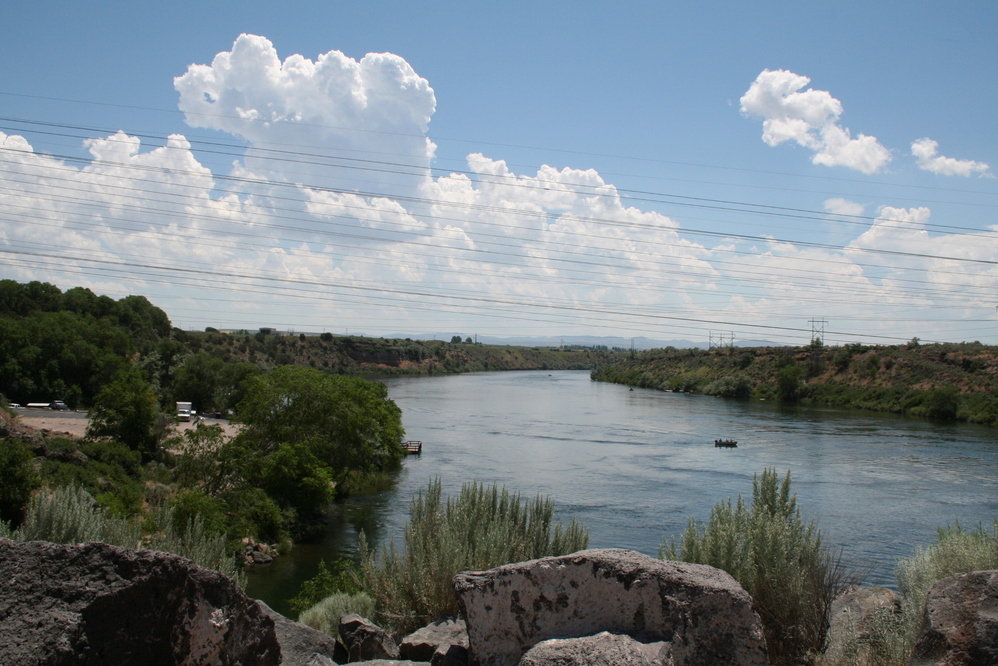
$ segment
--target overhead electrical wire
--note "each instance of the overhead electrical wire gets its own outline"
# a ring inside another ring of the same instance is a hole
[[[363,240],[388,240],[395,243],[412,244],[436,249],[436,244],[402,239],[384,239],[368,235],[352,234],[322,230],[310,229],[306,232],[312,236],[309,240],[314,240],[314,235],[318,234],[346,238],[357,238]],[[911,294],[929,295],[934,294],[940,295],[949,293],[966,298],[973,297],[967,292],[974,289],[975,285],[956,283],[949,285],[950,289],[927,289],[923,288],[916,291],[912,291]],[[593,267],[618,268],[627,268],[633,274],[640,273],[627,266],[553,257],[549,261],[576,263],[580,263],[584,266]],[[731,274],[757,275],[761,277],[738,278],[738,283],[755,282],[766,283],[770,282],[771,274],[766,274],[765,280],[762,276],[763,274],[757,271],[735,270]],[[649,273],[649,276],[675,272],[682,275],[696,277],[697,273],[692,273],[687,269],[680,272],[664,269],[656,265],[653,273]],[[175,215],[172,211],[145,207],[136,209],[138,212]],[[528,255],[477,249],[472,250],[500,256],[525,257]],[[293,231],[302,231],[300,229],[283,225],[263,224],[258,224],[253,226],[288,230]],[[718,281],[731,281],[733,277],[707,274],[698,276]],[[71,201],[76,204],[85,206],[92,205],[99,205],[88,201],[71,197],[63,197],[63,199]],[[849,284],[847,281],[824,278],[821,283],[825,286],[838,283]],[[254,237],[264,237],[260,235],[245,232],[227,231],[231,235],[240,235]],[[901,279],[897,282],[924,284],[931,284],[927,281],[905,279]],[[185,218],[204,219],[219,219],[208,216],[188,214]],[[568,251],[567,254],[583,256],[600,256],[590,253],[579,253]],[[413,236],[422,238],[426,235],[411,232],[391,232],[398,234],[404,233]],[[26,213],[21,214],[27,218],[46,219],[42,217]],[[520,247],[513,244],[491,243],[505,247]],[[447,248],[456,251],[472,251],[467,248]],[[567,245],[573,247],[583,247],[577,244],[563,243],[557,243],[561,245]],[[629,250],[633,254],[651,254],[639,251]],[[794,278],[800,281],[808,276],[800,275]],[[797,271],[791,268],[791,272],[807,273],[813,271]],[[298,219],[302,221],[307,221],[301,218],[289,218],[281,215],[285,219]],[[146,230],[141,230],[145,233],[157,233]],[[679,282],[690,281],[687,279],[680,279]],[[291,242],[291,239],[278,239]],[[106,220],[102,220],[102,224],[107,224]],[[137,229],[128,229],[132,231],[141,231]],[[119,216],[122,221],[129,221]],[[548,242],[540,240],[541,244]],[[898,291],[898,295],[905,292]],[[50,193],[48,198],[53,199]],[[0,192],[5,188],[0,187]],[[18,204],[12,204],[15,208]],[[138,225],[138,221],[133,221]]]
[[[225,142],[202,140],[190,142],[192,146],[208,146],[229,148],[224,151],[197,147],[196,152],[236,157],[256,157],[278,162],[421,177],[427,173],[458,174],[474,177],[477,182],[534,190],[554,188],[580,192],[600,198],[620,198],[627,201],[647,203],[682,205],[742,213],[770,212],[770,216],[866,225],[873,222],[889,227],[895,224],[901,228],[928,228],[946,232],[957,231],[979,233],[986,237],[998,238],[998,232],[969,227],[928,223],[916,225],[902,220],[895,220],[879,216],[839,213],[753,202],[691,196],[680,194],[622,188],[608,184],[600,185],[554,181],[531,177],[532,183],[525,183],[516,175],[485,174],[467,169],[446,169],[410,163],[367,159],[336,155],[239,145]],[[0,117],[0,121],[15,122],[73,129],[91,133],[111,132],[112,136],[101,140],[111,142],[117,141],[110,130]],[[169,140],[167,136],[142,133],[127,135],[165,142]],[[80,136],[34,130],[34,133],[84,138]],[[18,129],[0,125],[0,129]],[[613,193],[602,191],[612,187]],[[302,158],[316,158],[335,162]],[[71,159],[60,154],[60,159]]]
[[[386,199],[405,202],[426,207],[456,207],[475,213],[500,213],[524,218],[537,217],[545,219],[556,219],[588,224],[606,225],[645,232],[650,231],[664,231],[679,234],[703,235],[756,242],[783,243],[829,250],[859,252],[875,252],[883,255],[987,265],[998,265],[998,261],[922,253],[849,247],[832,244],[789,239],[775,239],[770,237],[745,234],[736,234],[700,229],[661,227],[608,218],[567,215],[548,211],[540,212],[515,208],[464,204],[446,200],[401,195],[384,192],[360,192],[344,189],[274,182],[265,180],[211,174],[211,178],[249,187],[261,185],[269,187],[307,187],[315,191],[337,194],[349,194],[372,199]],[[629,312],[605,308],[589,308],[562,303],[550,302],[542,306],[528,302],[499,299],[491,300],[456,290],[438,293],[389,289],[382,285],[365,286],[355,285],[338,285],[346,289],[370,289],[381,293],[400,294],[407,297],[455,299],[465,299],[476,304],[476,308],[485,303],[506,307],[548,307],[556,310],[612,316],[663,318],[668,320],[696,322],[699,326],[705,324],[769,329],[773,331],[806,332],[805,328],[754,324],[718,319],[679,317],[653,313],[641,313],[636,306],[624,304],[606,304],[631,308]],[[605,252],[623,251],[615,247],[606,248],[590,244],[555,241],[548,238],[518,238],[512,239],[548,247],[560,256],[545,257],[546,260],[561,263],[578,264],[580,273],[596,268],[611,270],[630,270],[636,278],[641,276],[641,271],[648,271],[650,276],[670,273],[661,263],[665,259],[677,259],[646,250],[633,250],[628,254],[652,257],[657,261],[629,258],[629,265],[613,264],[572,257],[598,257],[605,260]],[[678,205],[711,209],[725,212],[777,218],[806,219],[819,219],[824,222],[829,222],[829,215],[818,211],[721,199],[711,199],[664,193],[647,192],[636,190],[617,190],[616,196],[623,192],[623,200],[664,205]],[[408,176],[419,175],[428,171],[425,167],[403,163],[306,153],[285,150],[265,149],[271,153],[266,159],[275,159],[275,155],[284,155],[276,159],[297,164],[386,173],[393,175]],[[929,280],[914,280],[908,278],[901,280],[909,285],[910,292],[897,291],[898,296],[917,297],[945,296],[951,299],[959,295],[969,300],[973,298],[967,291],[977,288],[987,293],[987,288],[969,284],[954,284],[942,289]],[[704,275],[691,275],[686,269],[684,281],[694,281],[698,277],[715,281],[728,280],[743,287],[755,281],[763,282],[763,275],[755,271],[741,270],[731,270],[732,276]],[[102,166],[186,177],[205,175],[185,170],[101,161]],[[444,249],[451,253],[468,249],[396,238],[386,239],[374,236],[354,234],[354,239],[368,242],[382,240],[397,243],[424,245],[428,249]],[[788,269],[788,275],[794,275],[795,280],[820,280],[823,286],[836,283],[851,284],[846,280],[833,280],[820,271],[805,271],[801,269]],[[948,232],[967,231],[957,235],[991,238],[995,233],[971,227],[959,227],[933,224],[929,225],[917,225],[917,228],[931,228]],[[164,271],[176,270],[211,274],[195,268],[168,267],[132,262],[111,262],[106,263],[127,267]],[[176,212],[140,204],[132,207],[133,212],[163,216],[173,216],[177,219],[193,218],[202,220],[205,216],[177,216]],[[501,179],[491,182],[480,174],[469,172],[463,173],[477,177],[479,185],[486,184],[499,185],[505,187],[526,187],[536,189],[545,182],[533,178],[536,184],[526,185]],[[112,185],[116,188],[134,190],[136,196],[145,195],[145,199],[161,204],[171,204],[176,203],[156,198],[161,195],[175,197],[184,195]],[[350,237],[347,233],[309,229],[280,225],[261,225],[269,228],[282,229],[290,232]],[[422,213],[412,214],[415,219],[440,221],[449,220],[478,225],[487,224],[483,220],[463,218],[450,218]],[[502,243],[497,240],[479,240],[477,244],[498,247],[521,248],[524,244]],[[43,155],[51,159],[79,163],[89,163],[89,160],[67,155]],[[531,254],[515,254],[492,250],[484,250],[487,255],[502,256],[506,255],[520,259],[534,259]],[[420,233],[401,229],[381,229],[382,233],[404,236],[419,237]],[[593,282],[567,277],[560,279],[561,283],[574,286],[581,285],[591,286]],[[77,206],[92,203],[63,194],[56,195],[65,203],[72,203]],[[347,164],[327,164],[301,159],[303,157],[329,159],[336,159]],[[847,218],[878,219],[866,216],[846,216],[833,221],[851,224],[862,223]],[[478,238],[506,239],[509,235],[477,233]],[[582,188],[594,186],[559,183],[547,183],[562,188]],[[40,253],[35,256],[56,260],[63,260],[67,258],[65,254],[51,255]],[[523,275],[521,279],[544,281],[545,275]],[[294,221],[306,221],[300,218],[270,214],[273,218]],[[226,278],[255,279],[251,276],[221,273]],[[219,142],[204,142],[217,147],[235,148],[236,146]],[[604,238],[595,234],[573,232],[572,236]],[[53,127],[86,130],[91,129],[66,125],[48,124]],[[59,176],[43,175],[48,186],[52,186],[51,180],[60,180]],[[653,268],[634,270],[632,266],[644,262]],[[841,331],[828,333],[832,335],[855,336],[860,334]],[[609,196],[590,189],[585,196]],[[896,228],[916,228],[899,220]],[[275,206],[268,206],[269,211],[293,211]],[[879,218],[877,223],[886,227],[894,226],[889,222]],[[580,252],[564,248],[583,248],[596,251]],[[145,179],[129,176],[132,181],[156,182]],[[13,254],[31,255],[31,252],[11,250]],[[271,237],[260,234],[249,234],[249,236],[263,239]],[[628,238],[613,238],[614,241],[637,242]],[[15,151],[9,148],[2,150],[13,152],[23,152],[39,156],[31,151]],[[564,266],[559,272],[569,273],[575,270]],[[22,212],[20,219],[32,219],[31,215]],[[642,244],[656,246],[669,245],[660,242]],[[514,225],[498,225],[516,229],[527,229]],[[63,187],[65,192],[74,192],[77,188]],[[275,201],[283,199],[294,200],[290,197],[272,197]],[[342,219],[352,219],[348,216],[327,216]],[[26,193],[22,188],[21,195],[33,196],[30,191]],[[230,155],[236,154],[216,150],[219,154]],[[799,282],[798,286],[803,288],[809,282]],[[892,266],[886,265],[879,267],[889,271]],[[87,261],[82,257],[74,257],[75,261]],[[916,284],[932,285],[920,289]],[[814,278],[806,276],[807,272],[814,273]],[[197,243],[210,242],[207,237]],[[79,172],[69,167],[65,167],[68,171]],[[48,132],[55,135],[68,136],[60,133]],[[246,152],[261,149],[247,148]],[[395,225],[404,226],[404,223],[394,222]],[[863,335],[863,337],[890,337]],[[273,278],[257,277],[268,281]],[[714,260],[714,264],[726,262]],[[823,298],[823,302],[829,302],[829,298]],[[15,184],[19,181],[7,179]],[[489,263],[497,263],[493,258]],[[279,239],[286,242],[292,239]],[[745,276],[758,275],[758,278]],[[630,194],[645,196],[637,197]]]

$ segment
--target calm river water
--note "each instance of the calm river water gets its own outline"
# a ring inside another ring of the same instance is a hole
[[[447,494],[471,480],[504,485],[526,496],[542,493],[555,499],[558,520],[579,519],[590,531],[590,547],[626,547],[655,556],[664,538],[679,537],[690,516],[705,520],[717,501],[742,495],[750,499],[753,475],[768,467],[791,471],[803,515],[815,519],[826,540],[869,584],[894,586],[894,561],[933,541],[936,528],[957,520],[969,527],[998,518],[998,431],[966,425],[943,425],[858,412],[811,409],[782,409],[767,403],[745,403],[704,396],[653,391],[591,381],[587,371],[489,373],[389,380],[389,394],[402,409],[407,438],[424,441],[423,455],[408,458],[393,490],[339,505],[326,539],[320,544],[300,546],[274,564],[251,572],[248,593],[287,613],[286,600],[296,592],[302,580],[314,575],[319,559],[354,554],[360,528],[372,543],[401,538],[411,496],[439,476]],[[738,449],[715,449],[714,438],[737,438]]]

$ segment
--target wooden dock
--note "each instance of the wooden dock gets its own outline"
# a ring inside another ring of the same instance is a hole
[[[422,441],[408,440],[410,441],[402,441],[401,444],[406,454],[420,455],[422,448]]]

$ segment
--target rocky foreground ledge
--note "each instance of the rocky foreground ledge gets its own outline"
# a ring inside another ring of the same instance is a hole
[[[767,664],[762,628],[749,596],[728,574],[708,566],[662,561],[626,550],[594,550],[508,565],[485,572],[465,572],[455,579],[455,591],[467,621],[443,619],[398,641],[362,617],[344,616],[340,623],[340,641],[284,617],[244,595],[232,580],[177,556],[154,551],[125,549],[97,543],[70,545],[0,540],[0,664],[274,664],[324,666],[349,663],[509,666]],[[941,582],[933,589],[919,663],[998,664],[998,572],[980,572]]]

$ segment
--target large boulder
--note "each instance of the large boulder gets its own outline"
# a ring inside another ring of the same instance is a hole
[[[345,650],[333,637],[306,625],[293,621],[271,609],[268,605],[261,601],[256,601],[260,608],[273,622],[281,653],[281,666],[334,666],[338,663],[347,661]]]
[[[213,664],[278,665],[281,657],[273,622],[229,577],[201,567],[185,558],[156,551],[126,549],[95,543],[71,545],[0,540],[0,661],[4,664]]]
[[[465,572],[455,576],[454,587],[467,624],[472,660],[484,666],[514,666],[533,645],[548,639],[592,636],[604,631],[630,636],[643,643],[669,642],[675,664],[767,664],[765,639],[759,618],[752,608],[752,599],[728,573],[705,565],[663,561],[631,551],[614,549],[593,549],[559,557],[552,557],[498,567],[484,572]]]
[[[377,660],[397,660],[400,656],[397,642],[383,629],[367,619],[355,614],[350,614],[341,616],[339,626],[339,636],[345,647],[350,661]]]
[[[650,643],[642,643],[629,636],[602,632],[594,636],[564,639],[551,639],[538,643],[525,653],[518,666],[672,666],[673,662],[669,643],[664,642]]]
[[[949,666],[966,665],[982,666],[998,664],[998,569],[953,575],[935,583],[930,590],[927,598],[921,634],[916,646],[910,663],[915,665],[934,664]]]
[[[456,654],[467,651],[468,645],[468,637],[465,622],[459,619],[443,619],[417,630],[403,638],[399,645],[400,658],[416,661],[433,662],[435,654],[440,653],[436,661],[441,662],[445,655],[451,654],[450,660],[456,659]]]

